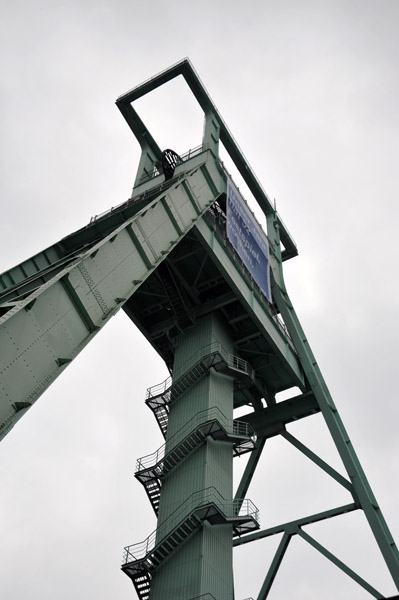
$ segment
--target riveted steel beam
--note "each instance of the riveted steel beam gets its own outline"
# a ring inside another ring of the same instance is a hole
[[[2,393],[0,401],[0,437],[4,436],[16,422],[98,332],[166,257],[175,246],[202,216],[216,198],[207,182],[212,172],[218,172],[214,164],[207,169],[207,179],[200,167],[192,168],[186,175],[194,189],[200,189],[201,193],[197,195],[195,209],[179,180],[167,190],[167,211],[164,191],[137,213],[96,241],[64,263],[49,280],[42,281],[34,291],[10,306],[0,319],[0,386]],[[212,156],[208,153],[203,159],[214,163]],[[114,216],[111,210],[108,217],[113,220]],[[15,273],[23,273],[16,268]]]

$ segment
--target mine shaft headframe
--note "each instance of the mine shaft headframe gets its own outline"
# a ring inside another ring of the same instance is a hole
[[[273,216],[275,224],[278,225],[281,242],[285,248],[281,258],[286,260],[298,254],[296,245],[276,211],[274,206],[255,175],[229,130],[191,63],[188,57],[184,59],[119,97],[116,101],[117,105],[140,144],[142,152],[135,183],[135,188],[145,175],[150,175],[156,165],[162,164],[162,151],[132,105],[135,101],[164,84],[181,75],[185,80],[204,113],[205,123],[202,145],[204,150],[210,150],[218,157],[220,140],[268,220]]]

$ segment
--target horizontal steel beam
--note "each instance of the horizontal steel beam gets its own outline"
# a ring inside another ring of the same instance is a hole
[[[185,80],[203,111],[205,115],[211,115],[216,120],[220,134],[220,139],[254,197],[265,215],[276,214],[280,231],[280,237],[285,249],[284,259],[290,258],[298,254],[297,248],[284,223],[276,212],[274,205],[261,185],[219,112],[189,59],[186,58],[117,98],[116,103],[139,142],[142,148],[149,147],[155,157],[160,157],[161,151],[148,130],[132,106],[133,102],[171,80],[181,75]]]
[[[345,505],[309,516],[282,524],[244,536],[233,541],[233,545],[237,546],[285,532],[293,534],[297,533],[298,528],[350,512],[358,509],[355,503]]]
[[[278,403],[240,417],[240,420],[245,421],[252,425],[258,436],[267,438],[282,433],[285,429],[285,425],[292,422],[316,413],[320,410],[312,391]]]

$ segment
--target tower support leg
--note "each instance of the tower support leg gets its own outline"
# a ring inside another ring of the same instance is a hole
[[[208,594],[219,600],[232,600],[234,596],[232,569],[232,524],[211,524],[205,521],[154,571],[151,588],[151,600],[164,600],[169,597],[178,600],[187,600]],[[176,511],[187,505],[187,517],[190,510],[190,503],[186,500],[192,496],[200,502],[211,494],[215,497],[232,501],[232,445],[227,442],[216,441],[207,436],[202,444],[181,461],[163,480],[158,517],[158,536],[164,534]],[[167,434],[166,451],[172,437],[200,412],[206,416],[207,409],[218,408],[228,420],[233,418],[233,378],[211,370],[172,402],[170,409]],[[205,317],[177,341],[173,373],[176,379],[193,367],[190,357],[197,356],[200,349],[218,341],[231,354],[233,347],[228,326],[212,314]]]
[[[291,302],[286,291],[275,283],[273,287],[273,295],[296,348],[307,379],[312,389],[331,435],[353,486],[353,498],[363,511],[397,589],[399,590],[399,552],[378,504],[343,423],[325,382]]]

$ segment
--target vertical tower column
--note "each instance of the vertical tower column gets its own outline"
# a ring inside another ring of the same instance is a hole
[[[188,600],[208,593],[218,600],[233,600],[232,553],[232,524],[212,525],[206,521],[198,524],[197,529],[171,553],[167,559],[154,571],[151,588],[151,600],[164,600],[169,597],[178,600]],[[232,500],[232,444],[214,440],[207,436],[200,445],[167,474],[163,482],[158,517],[158,539],[162,536],[176,524],[176,513],[179,520],[188,516],[196,505],[200,505],[210,497]],[[172,402],[170,409],[167,434],[166,451],[172,437],[185,428],[200,412],[206,422],[209,409],[218,409],[228,419],[233,419],[233,379],[211,369]],[[178,339],[175,355],[174,376],[176,380],[192,369],[203,351],[204,356],[212,343],[220,343],[228,352],[232,352],[233,346],[228,326],[213,314],[202,318],[194,328]]]

